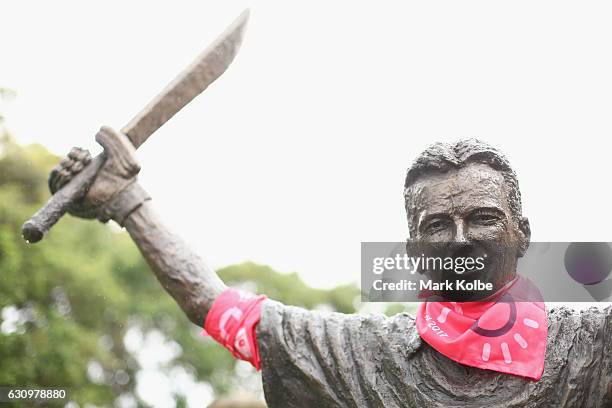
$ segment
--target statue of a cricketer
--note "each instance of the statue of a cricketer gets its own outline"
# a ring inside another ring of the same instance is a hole
[[[106,158],[97,164],[95,180],[89,185],[85,196],[70,205],[69,210],[73,215],[105,221],[112,219],[125,227],[162,285],[194,324],[202,326],[237,357],[250,361],[262,371],[266,402],[272,407],[612,407],[612,308],[573,312],[564,308],[547,311],[536,306],[518,312],[507,328],[489,330],[481,336],[487,340],[476,345],[461,334],[443,344],[446,349],[427,337],[428,315],[421,322],[405,313],[390,317],[380,315],[350,315],[309,311],[231,289],[178,237],[162,224],[154,210],[154,203],[138,182],[132,134],[103,128],[97,139],[105,146]],[[453,144],[437,143],[421,153],[408,171],[404,188],[410,240],[455,242],[468,246],[482,241],[519,242],[515,261],[529,245],[530,235],[529,221],[521,214],[521,198],[516,176],[505,157],[495,148],[476,140],[463,140]],[[76,148],[50,173],[51,192],[61,191],[94,163],[87,151]],[[449,306],[433,304],[419,308],[426,313],[435,310],[436,327],[444,332],[452,321],[479,320],[488,310],[462,308],[460,303]],[[516,279],[516,261],[490,272],[490,279],[503,287]]]

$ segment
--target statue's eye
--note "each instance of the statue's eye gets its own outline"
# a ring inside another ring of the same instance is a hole
[[[448,221],[443,219],[433,219],[427,223],[424,229],[424,232],[429,233],[434,233],[442,230],[447,227],[448,223]]]
[[[499,222],[501,218],[497,215],[492,213],[484,212],[474,213],[471,217],[470,216],[472,223],[479,225],[493,225]]]

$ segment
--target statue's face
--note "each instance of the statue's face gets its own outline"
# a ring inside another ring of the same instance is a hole
[[[463,168],[442,173],[425,175],[414,184],[413,189],[414,206],[411,210],[416,233],[412,240],[421,243],[443,243],[447,255],[456,256],[487,257],[486,268],[481,271],[467,272],[460,278],[475,279],[493,283],[496,290],[515,276],[517,258],[521,255],[521,249],[529,238],[529,227],[526,219],[518,222],[513,215],[509,206],[506,183],[501,173],[484,164],[474,163]],[[445,276],[443,272],[440,276],[431,276],[436,279],[459,278],[459,276]],[[458,275],[454,272],[448,272],[452,275]]]

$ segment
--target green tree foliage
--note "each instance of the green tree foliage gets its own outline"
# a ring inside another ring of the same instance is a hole
[[[194,374],[198,380],[210,383],[218,395],[228,392],[233,383],[235,361],[227,351],[199,334],[200,330],[189,322],[172,300],[161,288],[126,234],[92,221],[85,221],[66,216],[54,228],[41,244],[27,245],[20,236],[21,225],[48,197],[46,178],[50,168],[59,160],[39,145],[21,147],[4,131],[0,140],[0,312],[0,385],[18,385],[24,387],[54,387],[69,388],[70,399],[82,404],[111,405],[119,395],[135,395],[136,375],[140,368],[135,356],[126,346],[125,336],[130,328],[137,327],[144,332],[156,330],[180,346],[180,354],[167,366],[179,366]],[[353,286],[343,286],[330,290],[312,289],[295,274],[281,274],[266,266],[246,263],[227,267],[218,272],[229,284],[246,285],[252,289],[289,304],[313,308],[323,305],[341,312],[354,312],[358,289]],[[87,374],[91,363],[102,369],[96,378]]]

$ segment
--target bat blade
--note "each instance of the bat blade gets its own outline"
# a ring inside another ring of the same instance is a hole
[[[229,27],[184,70],[171,82],[137,115],[122,129],[137,149],[145,140],[225,72],[237,54],[241,45],[249,14],[246,9]]]
[[[128,137],[136,149],[152,134],[173,116],[223,74],[235,57],[240,47],[249,14],[247,9],[205,50],[138,114],[121,130]],[[22,233],[27,242],[34,243],[40,241],[49,230],[63,215],[75,201],[83,197],[94,180],[100,168],[104,165],[106,158],[103,152],[95,158],[85,169],[66,185],[54,194],[43,207],[22,226]]]

